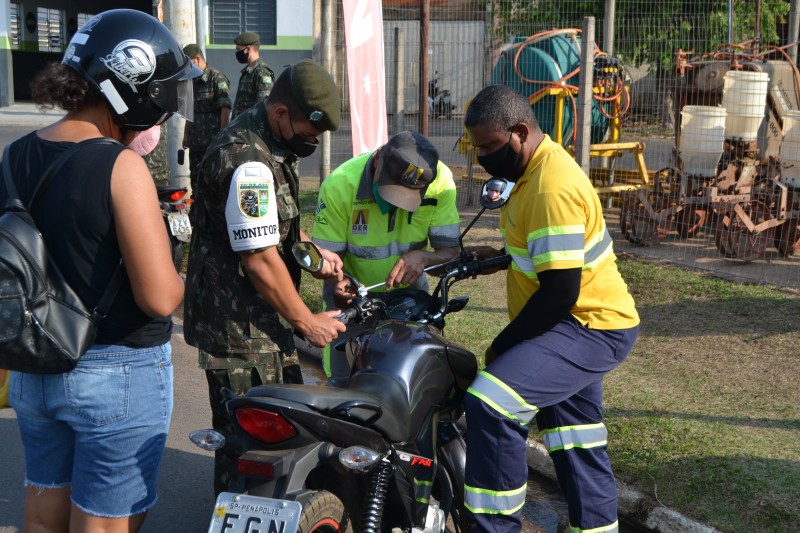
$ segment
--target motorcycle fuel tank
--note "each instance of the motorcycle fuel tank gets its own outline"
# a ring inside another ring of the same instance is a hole
[[[363,372],[376,373],[393,377],[400,384],[409,408],[411,428],[419,428],[433,406],[450,397],[453,392],[464,392],[477,375],[477,361],[474,354],[464,348],[446,340],[434,326],[408,321],[390,320],[381,324],[374,331],[359,338],[359,347],[356,359],[356,374]]]

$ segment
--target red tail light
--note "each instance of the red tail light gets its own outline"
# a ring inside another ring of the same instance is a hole
[[[185,195],[187,191],[185,190],[180,190],[173,192],[170,196],[170,200],[175,202],[181,200]]]
[[[278,414],[266,410],[249,407],[245,407],[236,410],[235,415],[237,422],[246,433],[252,437],[267,444],[274,444],[288,440],[297,435],[297,431],[285,418]]]

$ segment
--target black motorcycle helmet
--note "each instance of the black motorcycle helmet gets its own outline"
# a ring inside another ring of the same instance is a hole
[[[192,79],[203,73],[191,62],[168,29],[154,17],[140,11],[125,9],[115,9],[98,14],[85,23],[71,39],[61,62],[77,71],[102,94],[119,125],[124,129],[142,131],[161,123],[175,112],[188,120],[193,120]]]

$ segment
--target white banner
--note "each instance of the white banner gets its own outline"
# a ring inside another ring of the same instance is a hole
[[[376,149],[388,141],[385,87],[385,73],[383,39],[382,2],[371,0],[343,0],[344,19],[352,136],[353,155],[356,156]]]

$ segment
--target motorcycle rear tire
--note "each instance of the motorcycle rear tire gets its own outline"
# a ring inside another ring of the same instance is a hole
[[[353,533],[353,527],[349,515],[345,509],[343,503],[333,494],[325,490],[314,493],[304,506],[299,521],[298,532],[303,533],[319,532],[324,533]]]

